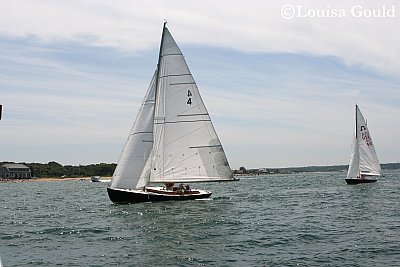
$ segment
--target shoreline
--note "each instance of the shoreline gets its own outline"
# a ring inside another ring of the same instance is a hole
[[[91,177],[87,177],[67,178],[63,178],[51,177],[47,177],[45,178],[38,178],[22,179],[4,178],[0,178],[0,183],[7,183],[12,182],[10,183],[29,182],[41,182],[60,181],[90,181],[91,179]],[[101,180],[111,180],[111,177],[101,177]]]

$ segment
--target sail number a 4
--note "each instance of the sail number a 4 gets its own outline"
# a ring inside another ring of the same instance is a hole
[[[192,94],[190,90],[188,90],[187,95],[188,98],[187,103],[188,105],[192,105],[192,97],[191,99],[192,95]]]

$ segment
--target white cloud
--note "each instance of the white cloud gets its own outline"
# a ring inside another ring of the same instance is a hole
[[[340,58],[349,64],[359,64],[384,72],[399,74],[400,36],[395,34],[400,23],[400,7],[397,2],[388,0],[384,1],[344,1],[233,1],[226,0],[218,1],[184,1],[180,0],[162,1],[99,1],[52,1],[44,0],[24,1],[2,0],[0,7],[4,11],[0,19],[0,34],[9,36],[26,37],[33,37],[40,41],[49,42],[75,41],[89,45],[112,46],[135,51],[158,45],[162,19],[167,18],[174,34],[181,43],[188,42],[233,48],[248,51],[307,53],[318,55],[332,55]],[[286,3],[302,9],[304,14],[308,10],[328,10],[337,9],[346,11],[346,17],[342,18],[313,17],[288,20],[282,18],[281,9]],[[351,15],[351,8],[358,4],[364,9],[379,9],[383,6],[390,8],[393,4],[396,12],[394,18],[356,18]]]

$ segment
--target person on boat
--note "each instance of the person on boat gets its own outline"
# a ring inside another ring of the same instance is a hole
[[[179,186],[179,192],[180,194],[184,194],[185,192],[185,188],[183,183],[182,182]]]
[[[191,191],[191,189],[188,183],[185,188],[186,191],[189,192]]]
[[[361,179],[365,179],[365,175],[363,174],[361,174],[360,177]]]
[[[166,190],[170,190],[173,191],[173,189],[174,183],[165,183]]]

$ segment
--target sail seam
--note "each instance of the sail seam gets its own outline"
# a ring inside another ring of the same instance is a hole
[[[197,114],[183,114],[177,115],[178,117],[191,116],[197,116],[206,115],[210,115],[207,113],[199,113]]]
[[[161,76],[158,78],[172,77],[186,76],[190,76],[192,74],[188,73],[186,74],[170,74],[162,76]]]
[[[191,84],[195,84],[195,82],[183,82],[181,83],[170,83],[170,85],[180,85]]]
[[[181,122],[184,123],[199,122],[204,121],[212,121],[209,119],[205,119],[203,120],[198,120],[182,121],[175,121],[159,122],[155,122],[155,124],[166,124],[181,123]]]
[[[188,148],[205,148],[218,147],[222,147],[222,145],[208,145],[206,146],[191,146]]]
[[[161,55],[162,57],[167,56],[183,56],[183,54],[181,53],[177,53],[179,54],[165,54]]]
[[[136,133],[132,133],[132,135],[141,134],[151,134],[154,132],[134,132]]]

